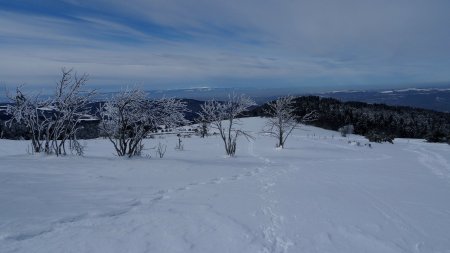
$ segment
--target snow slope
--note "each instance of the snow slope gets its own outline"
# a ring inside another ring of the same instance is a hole
[[[153,148],[146,151],[152,158],[125,159],[114,156],[112,147],[107,140],[88,140],[85,157],[54,157],[26,154],[27,142],[0,140],[0,252],[221,252],[450,252],[450,145],[429,144],[419,140],[396,140],[394,144],[373,144],[373,149],[363,145],[368,142],[359,136],[339,137],[336,132],[310,127],[297,130],[287,143],[287,149],[279,150],[274,149],[275,139],[257,134],[263,124],[262,118],[244,119],[244,127],[255,132],[256,140],[249,142],[243,140],[238,144],[237,158],[225,158],[222,144],[216,135],[203,139],[195,136],[183,139],[185,151],[174,150],[177,140],[175,136],[147,140],[149,149],[159,142],[168,144],[167,153],[163,159],[156,158]],[[358,146],[347,141],[359,141],[363,146]]]

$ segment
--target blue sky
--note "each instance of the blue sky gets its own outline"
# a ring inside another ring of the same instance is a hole
[[[12,86],[23,83],[35,88],[52,87],[59,74],[59,69],[64,66],[90,74],[90,85],[109,90],[128,85],[139,85],[150,89],[200,87],[327,87],[331,89],[351,87],[370,88],[397,86],[421,86],[425,84],[436,85],[450,83],[450,1],[446,0],[267,0],[131,0],[127,1],[103,0],[80,1],[76,0],[57,1],[53,0],[42,1],[0,0],[0,83]]]

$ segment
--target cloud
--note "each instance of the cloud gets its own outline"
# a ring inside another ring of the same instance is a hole
[[[9,83],[27,82],[31,85],[44,85],[53,83],[60,67],[67,66],[90,74],[95,85],[103,87],[133,83],[141,83],[149,87],[180,87],[206,83],[211,86],[257,85],[333,85],[357,84],[366,85],[450,81],[450,32],[448,28],[450,5],[449,1],[389,0],[372,1],[366,0],[320,1],[258,0],[232,1],[204,0],[106,1],[102,0],[82,1],[46,1],[51,10],[25,1],[18,0],[19,6],[0,6],[0,80]],[[24,8],[20,3],[30,3],[30,7]]]

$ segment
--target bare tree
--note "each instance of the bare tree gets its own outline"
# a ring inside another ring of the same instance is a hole
[[[31,138],[34,152],[46,152],[47,154],[66,155],[65,145],[66,141],[77,142],[76,135],[77,131],[81,128],[81,120],[88,112],[87,106],[95,91],[87,91],[83,90],[88,78],[86,74],[79,76],[71,69],[67,70],[62,67],[62,74],[61,78],[57,83],[54,95],[46,99],[42,99],[40,94],[26,95],[22,90],[22,86],[17,87],[15,97],[7,96],[15,103],[8,106],[7,111],[13,118],[9,121],[10,127],[13,123],[23,124],[28,128]],[[70,147],[74,147],[78,145],[70,145]]]
[[[165,154],[167,149],[167,145],[163,144],[160,142],[159,142],[157,147],[156,148],[156,153],[159,158],[163,158]]]
[[[347,135],[352,134],[353,134],[354,130],[354,126],[351,124],[347,125],[346,125],[339,128],[338,130],[340,133],[342,137],[347,137]]]
[[[265,114],[270,115],[262,131],[276,138],[277,142],[276,147],[283,148],[287,139],[294,129],[298,128],[301,124],[306,122],[315,120],[317,116],[316,112],[310,112],[300,117],[295,114],[294,97],[292,96],[286,96],[278,99],[267,104],[267,108],[263,110]]]
[[[197,127],[195,131],[199,134],[201,138],[205,138],[209,133],[209,125],[210,123],[203,120],[204,119],[199,118],[195,121],[197,122]]]
[[[7,123],[10,128],[15,124],[23,124],[28,130],[30,136],[32,148],[34,153],[44,152],[44,148],[43,137],[48,124],[48,119],[44,118],[41,108],[47,107],[50,103],[50,101],[40,99],[40,94],[31,94],[27,95],[22,92],[22,86],[16,87],[16,95],[12,96],[7,92],[7,97],[14,103],[7,106],[6,113],[10,115],[11,119]]]
[[[66,155],[65,144],[68,139],[71,143],[70,147],[75,147],[79,145],[72,145],[74,141],[77,142],[76,135],[77,131],[81,128],[80,121],[82,117],[88,114],[88,110],[87,106],[95,93],[93,90],[89,91],[83,90],[88,79],[86,74],[79,76],[71,69],[67,70],[63,67],[61,79],[57,83],[54,97],[52,103],[54,111],[52,117],[52,132],[50,135],[52,138],[52,144],[53,152],[57,155]]]
[[[252,106],[256,103],[248,97],[243,95],[230,94],[227,101],[221,102],[213,100],[205,102],[201,107],[202,110],[199,115],[202,122],[210,122],[212,128],[217,129],[224,143],[226,154],[230,156],[234,156],[236,151],[236,144],[238,136],[243,136],[247,138],[253,138],[250,134],[240,128],[240,121],[238,117],[240,116]]]
[[[99,112],[102,120],[101,129],[106,135],[113,145],[118,155],[132,157],[140,154],[144,146],[142,140],[151,132],[157,129],[158,126],[173,127],[185,123],[183,111],[186,111],[186,104],[179,100],[171,98],[167,99],[165,98],[157,100],[148,100],[145,92],[138,89],[127,89],[114,96],[111,100],[106,102]]]

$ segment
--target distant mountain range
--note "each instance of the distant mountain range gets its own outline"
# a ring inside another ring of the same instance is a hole
[[[280,96],[289,95],[312,95],[335,98],[344,101],[355,101],[364,102],[372,104],[381,104],[405,106],[428,109],[444,112],[450,112],[450,88],[415,88],[384,90],[347,90],[326,92],[314,93],[301,92],[294,89],[282,88],[278,89],[274,88],[262,89],[240,88],[236,89],[228,88],[211,88],[203,87],[201,88],[181,89],[161,91],[162,90],[149,92],[151,97],[159,97],[163,96],[185,98],[199,100],[207,100],[213,98],[220,100],[225,99],[228,94],[233,92],[246,94],[252,97],[260,105],[275,99]]]
[[[355,101],[364,102],[372,104],[381,104],[405,106],[428,109],[444,112],[450,112],[450,88],[414,88],[383,90],[345,90],[318,92],[307,92],[294,88],[220,88],[198,87],[193,88],[162,90],[148,90],[149,98],[173,97],[203,101],[211,99],[224,100],[231,93],[246,94],[254,99],[259,106],[278,97],[287,95],[302,96],[310,95],[335,98],[345,102],[348,101]],[[95,99],[97,101],[104,101],[110,98],[115,92],[108,92],[106,93],[98,93]]]
[[[229,94],[234,93],[241,94],[245,94],[251,97],[259,104],[263,104],[276,98],[282,96],[289,94],[302,94],[298,92],[294,92],[292,89],[284,88],[277,89],[271,88],[266,89],[252,88],[220,88],[198,87],[193,88],[179,89],[157,90],[148,90],[148,96],[151,98],[174,97],[176,98],[191,99],[202,101],[213,99],[220,100],[225,100]],[[106,100],[112,96],[116,92],[111,92],[107,93],[99,93],[96,98],[98,101],[102,101]]]
[[[442,89],[444,88],[430,88],[426,89],[412,88],[407,89],[374,91],[337,91],[318,94],[323,97],[330,97],[338,99],[342,101],[357,101],[375,104],[375,103],[380,104],[394,105],[407,106],[434,110],[444,112],[450,112],[450,88]]]
[[[370,103],[374,103],[415,107],[434,110],[444,112],[450,112],[450,88],[413,88],[385,90],[345,90],[321,92],[306,92],[293,88],[220,88],[199,87],[195,88],[178,89],[164,90],[148,90],[149,98],[173,97],[198,100],[203,101],[211,99],[224,100],[231,93],[246,94],[254,99],[257,104],[261,105],[278,97],[288,95],[300,96],[311,95],[335,98],[344,101],[356,101]],[[99,93],[96,100],[103,101],[110,97],[114,93]]]

